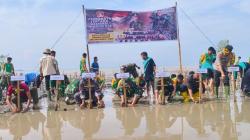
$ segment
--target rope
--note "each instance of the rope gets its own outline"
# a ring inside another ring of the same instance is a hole
[[[197,29],[206,39],[209,43],[211,43],[212,46],[216,46],[214,42],[205,34],[202,30],[192,19],[184,10],[184,9],[179,6],[180,8],[180,9],[187,18]]]
[[[77,14],[77,15],[69,25],[65,28],[64,33],[63,31],[61,35],[60,33],[60,35],[56,40],[51,47],[51,50],[55,48],[56,46],[61,40],[65,35],[71,28],[80,16],[82,12],[83,11],[79,12],[79,14]],[[35,68],[32,70],[34,71],[37,69]],[[39,67],[39,64],[36,66]]]
[[[56,39],[51,48],[52,49],[54,49],[56,46],[61,40],[65,35],[71,28],[80,16],[82,12],[83,11],[79,12],[79,13],[73,20],[65,29],[63,33],[62,31],[62,35],[61,33],[57,39]]]

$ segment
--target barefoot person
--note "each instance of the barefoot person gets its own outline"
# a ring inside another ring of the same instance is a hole
[[[213,47],[209,47],[208,50],[208,52],[202,55],[200,59],[200,68],[205,69],[207,69],[208,73],[206,74],[202,74],[202,78],[204,85],[205,83],[206,88],[209,87],[209,90],[212,97],[214,94],[214,72],[213,63],[215,62],[216,58],[216,51]]]
[[[83,77],[80,81],[79,86],[79,92],[74,95],[75,103],[76,101],[77,105],[79,105],[82,109],[86,107],[87,106],[87,102],[86,101],[90,99],[89,94],[89,89],[88,84],[88,80],[84,78]],[[99,101],[95,95],[98,88],[98,86],[96,82],[92,79],[90,81],[91,85],[93,85],[93,87],[90,87],[91,89],[91,97],[93,106],[97,106],[97,105]],[[102,103],[101,100],[100,98],[100,103]]]
[[[20,112],[20,111],[25,112],[29,110],[29,107],[31,103],[31,94],[29,88],[25,83],[21,83],[20,86],[20,100],[21,110],[18,109],[17,100],[17,92],[16,94],[17,86],[17,82],[15,81],[16,82],[11,82],[11,84],[8,88],[6,102],[7,104],[10,108],[13,113]],[[22,105],[23,103],[27,103],[26,107],[23,109]],[[12,98],[12,94],[14,94],[15,95],[13,99]]]
[[[187,79],[187,84],[189,96],[192,101],[196,103],[197,102],[199,101],[200,96],[201,96],[199,92],[199,74],[192,72],[191,71]],[[202,85],[202,94],[203,94],[205,90],[204,89],[204,85]]]
[[[143,52],[142,51],[141,56],[144,61],[143,60],[144,72],[144,76],[146,83],[146,87],[147,97],[150,97],[150,87],[152,87],[153,95],[155,95],[154,92],[154,78],[156,67],[156,65],[153,59],[149,57],[148,56],[147,52]]]

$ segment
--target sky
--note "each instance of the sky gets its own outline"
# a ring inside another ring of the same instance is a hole
[[[53,44],[71,23],[75,20],[73,25],[55,47],[60,68],[64,70],[73,70],[78,71],[82,52],[86,52],[85,28],[82,11],[82,5],[89,9],[96,9],[100,8],[104,9],[142,11],[156,10],[170,7],[175,5],[175,1],[171,0],[0,0],[0,54],[10,55],[16,68],[27,71],[32,70],[38,70],[38,65],[44,49],[51,48]],[[180,32],[180,37],[183,61],[183,66],[197,66],[199,58],[202,53],[206,52],[208,47],[213,45],[204,37],[183,13],[184,10],[209,38],[216,46],[220,40],[228,39],[233,46],[236,55],[242,56],[242,61],[246,61],[250,54],[250,39],[249,35],[250,31],[250,0],[211,0],[207,1],[201,0],[178,0],[178,13]],[[90,57],[99,56],[100,68],[118,68],[121,64],[136,63],[142,66],[142,61],[139,53],[146,50],[155,61],[158,66],[163,66],[170,67],[179,65],[177,41],[162,41],[160,42],[135,43],[117,44],[106,44],[90,45]]]

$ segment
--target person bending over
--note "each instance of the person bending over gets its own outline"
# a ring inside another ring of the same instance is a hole
[[[25,112],[29,110],[29,107],[31,103],[31,94],[28,86],[24,83],[20,83],[20,103],[21,107],[20,105],[20,110],[18,109],[17,98],[17,82],[15,81],[16,82],[11,82],[11,84],[8,88],[6,102],[7,104],[10,108],[13,113],[16,113],[22,111],[20,112]],[[25,106],[24,110],[22,105],[23,103],[27,103],[26,108]],[[14,97],[13,99],[13,95],[14,93]]]

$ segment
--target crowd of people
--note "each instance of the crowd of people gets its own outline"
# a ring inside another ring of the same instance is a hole
[[[217,52],[215,48],[209,47],[207,52],[201,55],[199,62],[199,69],[206,69],[208,72],[201,74],[191,70],[188,74],[180,73],[173,74],[167,77],[157,77],[157,67],[153,59],[149,57],[147,52],[142,52],[141,57],[143,60],[143,69],[144,73],[141,75],[136,71],[141,68],[133,63],[125,65],[122,65],[119,73],[128,73],[130,74],[129,78],[122,79],[117,77],[118,73],[115,73],[112,81],[111,86],[115,94],[120,98],[122,107],[127,106],[134,106],[139,103],[139,99],[150,99],[152,96],[156,104],[165,104],[166,98],[168,102],[173,102],[176,96],[181,96],[184,103],[185,102],[192,102],[196,103],[201,101],[207,90],[211,98],[219,98],[219,89],[222,85],[226,99],[230,97],[230,86],[235,88],[238,77],[242,78],[241,89],[246,96],[250,95],[250,66],[249,62],[240,62],[241,57],[237,57],[233,52],[233,47],[229,44]],[[87,63],[88,57],[86,53],[83,53],[80,62],[80,73],[93,73],[96,75],[92,78],[78,77],[70,80],[65,74],[64,76],[64,80],[59,82],[51,80],[50,77],[54,75],[61,75],[56,57],[56,52],[53,50],[47,49],[43,52],[44,56],[40,60],[39,73],[25,73],[25,81],[20,83],[10,80],[10,76],[15,75],[14,65],[12,63],[12,58],[8,57],[6,62],[1,67],[2,74],[0,84],[0,101],[3,101],[3,94],[5,91],[5,96],[4,101],[9,107],[12,112],[25,112],[29,110],[31,104],[33,103],[33,109],[39,109],[38,104],[40,98],[47,97],[50,102],[56,101],[60,97],[64,97],[66,104],[78,104],[80,108],[84,108],[90,105],[101,108],[105,107],[103,99],[104,95],[103,90],[105,86],[105,78],[99,73],[99,65],[97,56],[93,58],[93,62],[88,68]],[[38,90],[42,85],[44,79],[45,83],[45,92],[42,97],[38,95]],[[20,93],[20,104],[26,103],[25,107],[18,108],[17,95],[18,89]],[[228,67],[233,67],[239,67],[239,72],[232,72],[228,70]],[[60,96],[55,96],[56,92]]]
[[[230,86],[232,87],[231,89],[236,90],[236,82],[238,78],[242,80],[241,85],[241,89],[245,95],[249,95],[250,91],[249,80],[250,66],[249,62],[240,62],[241,56],[237,57],[233,51],[233,46],[227,45],[217,52],[216,53],[216,49],[212,47],[209,47],[207,52],[201,55],[199,62],[199,69],[204,69],[208,72],[202,74],[194,71],[191,71],[186,74],[181,73],[177,74],[172,74],[171,76],[162,78],[156,77],[157,69],[156,65],[153,59],[148,56],[147,52],[142,52],[141,56],[143,60],[144,69],[144,73],[142,77],[136,76],[126,79],[118,79],[115,73],[112,83],[112,87],[117,95],[121,98],[121,107],[127,104],[130,106],[134,106],[142,96],[144,88],[146,90],[146,94],[145,98],[150,98],[150,89],[153,94],[153,98],[157,104],[165,104],[165,96],[168,102],[172,102],[176,95],[182,96],[184,102],[202,102],[206,93],[209,93],[210,98],[219,98],[219,88],[223,87],[224,96],[228,99],[232,90],[230,92]],[[128,70],[121,69],[121,72],[127,72],[131,74],[135,73],[136,69],[136,64],[129,64],[125,67],[133,67]],[[234,67],[239,68],[239,71],[235,71],[233,72],[229,71],[229,67]],[[132,101],[127,101],[123,98],[130,98],[134,97]],[[142,89],[136,92],[132,89]],[[142,81],[144,81],[145,85],[141,85]],[[134,83],[135,87],[130,83]],[[125,85],[128,88],[124,88]],[[125,92],[128,95],[124,95]]]

